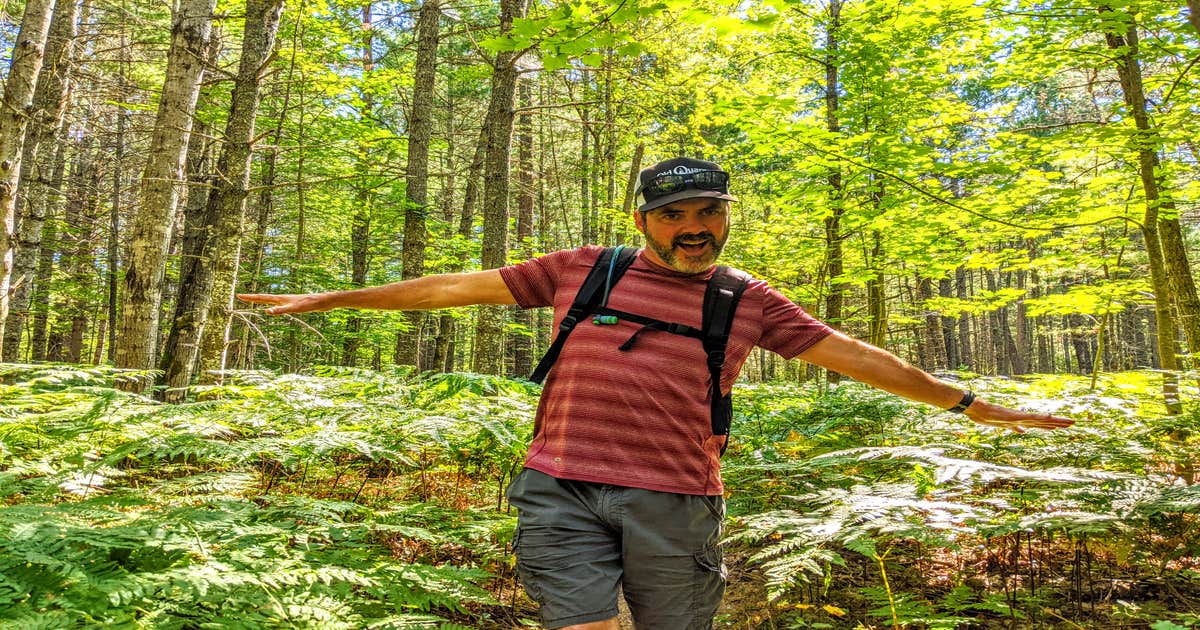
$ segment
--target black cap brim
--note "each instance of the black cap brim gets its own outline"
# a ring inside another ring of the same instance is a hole
[[[739,201],[735,196],[720,191],[689,188],[664,196],[642,204],[638,208],[638,212],[645,212],[681,200],[693,198],[712,198],[723,199],[729,201]]]

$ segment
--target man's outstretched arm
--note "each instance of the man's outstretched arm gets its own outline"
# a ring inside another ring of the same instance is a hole
[[[237,298],[251,303],[272,305],[265,312],[271,315],[326,311],[338,308],[393,310],[423,310],[480,304],[516,304],[515,299],[497,269],[493,270],[468,273],[433,275],[395,283],[360,289],[320,293],[291,295],[259,294],[238,294]]]
[[[799,355],[801,359],[837,372],[864,383],[906,398],[948,410],[959,403],[964,394],[962,390],[940,380],[886,351],[835,331]],[[965,410],[965,415],[977,423],[1023,432],[1027,428],[1053,429],[1071,426],[1075,421],[1047,414],[1027,412],[1008,408],[977,399]]]

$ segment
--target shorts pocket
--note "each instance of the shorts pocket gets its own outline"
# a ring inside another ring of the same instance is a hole
[[[711,628],[714,616],[721,602],[727,581],[727,569],[724,563],[722,550],[716,545],[710,545],[697,552],[693,556],[697,566],[695,587],[693,597],[693,607],[694,615],[689,628]]]

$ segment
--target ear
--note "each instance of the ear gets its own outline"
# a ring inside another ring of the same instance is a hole
[[[635,209],[633,212],[635,224],[637,228],[640,232],[645,232],[645,214]]]

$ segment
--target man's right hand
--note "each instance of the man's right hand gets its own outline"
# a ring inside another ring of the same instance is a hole
[[[335,307],[325,299],[326,294],[237,294],[237,298],[250,303],[272,305],[264,311],[270,315],[278,315],[311,312],[320,312],[330,310]]]

